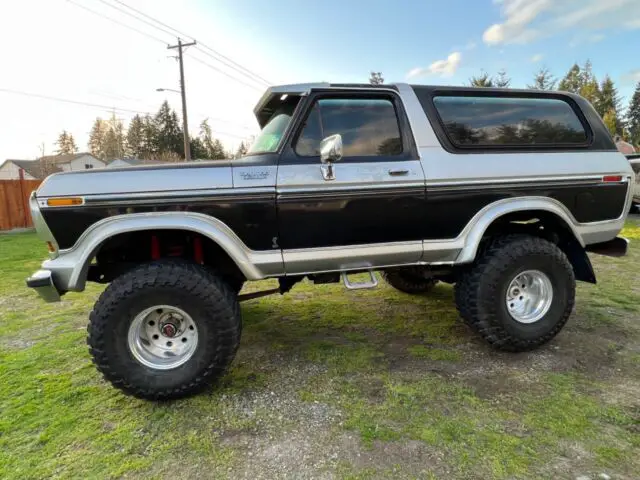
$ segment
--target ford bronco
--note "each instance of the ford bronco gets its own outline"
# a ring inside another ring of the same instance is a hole
[[[579,96],[558,92],[401,85],[374,86],[318,83],[271,87],[253,110],[262,129],[245,157],[229,161],[187,163],[61,173],[50,176],[30,198],[31,213],[39,235],[48,246],[50,258],[26,282],[47,301],[58,301],[66,291],[82,292],[87,282],[109,283],[90,313],[87,344],[94,363],[108,381],[128,394],[149,399],[169,399],[196,393],[222,375],[234,358],[242,334],[239,301],[269,293],[285,293],[302,279],[315,283],[343,282],[347,289],[375,288],[379,273],[392,286],[411,295],[427,292],[438,282],[455,283],[455,298],[461,319],[495,348],[508,351],[532,350],[553,338],[564,326],[574,306],[575,281],[597,282],[587,252],[624,256],[628,241],[618,236],[631,204],[633,170],[590,104]],[[278,278],[279,289],[240,295],[244,281]]]

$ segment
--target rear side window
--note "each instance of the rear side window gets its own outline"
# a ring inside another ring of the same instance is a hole
[[[433,101],[449,139],[457,147],[509,146],[533,146],[578,145],[587,143],[588,136],[584,126],[571,105],[564,100],[552,98],[502,97],[478,96],[442,96],[434,96]]]
[[[294,148],[296,153],[301,156],[318,156],[320,143],[324,137],[339,133],[342,137],[344,157],[381,156],[398,155],[403,152],[400,130],[395,108],[391,100],[386,99],[348,98],[323,98],[315,102],[308,116]]]

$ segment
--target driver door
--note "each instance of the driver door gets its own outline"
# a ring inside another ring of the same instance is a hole
[[[354,91],[335,91],[313,92],[280,160],[277,177],[277,209],[281,247],[287,274],[334,270],[354,270],[416,262],[421,258],[425,216],[425,177],[400,100],[393,91],[352,92]],[[333,166],[335,179],[326,179],[322,172],[319,150],[321,139],[340,133],[343,144],[343,158]]]

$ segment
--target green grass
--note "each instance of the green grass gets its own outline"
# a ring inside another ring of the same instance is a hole
[[[59,304],[44,304],[24,284],[24,278],[38,268],[45,248],[33,234],[0,235],[0,478],[233,478],[244,475],[270,477],[332,474],[340,478],[571,478],[594,471],[632,478],[640,469],[640,413],[638,409],[640,342],[639,228],[630,222],[623,233],[633,241],[628,257],[615,259],[592,256],[599,285],[579,285],[576,312],[556,341],[534,353],[511,355],[492,352],[456,318],[451,287],[441,284],[427,296],[407,296],[387,287],[361,292],[345,291],[338,285],[299,284],[289,295],[268,297],[243,304],[244,327],[242,344],[232,370],[215,388],[191,399],[155,404],[126,397],[104,382],[90,362],[85,343],[87,316],[102,287],[91,284],[83,294],[67,294]],[[309,443],[309,456],[299,456],[293,448]],[[248,290],[267,288],[273,281],[247,286]]]

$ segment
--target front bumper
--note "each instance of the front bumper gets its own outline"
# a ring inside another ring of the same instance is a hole
[[[586,250],[591,253],[614,257],[621,257],[627,255],[629,240],[620,236],[613,239],[605,242],[604,242],[587,245]]]
[[[52,272],[48,270],[39,270],[30,277],[26,279],[26,283],[29,288],[35,289],[42,299],[43,299],[47,302],[56,302],[60,301],[61,296],[53,281]]]

